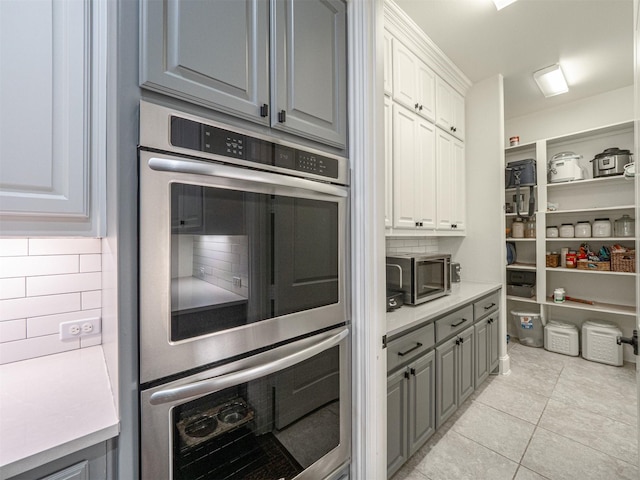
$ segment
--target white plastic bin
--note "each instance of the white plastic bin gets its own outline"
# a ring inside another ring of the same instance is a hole
[[[516,333],[521,344],[533,347],[544,347],[544,328],[540,314],[538,313],[511,311],[512,316]]]
[[[622,345],[617,345],[617,337],[622,335],[621,331],[615,324],[602,320],[588,320],[583,323],[582,328],[582,357],[588,360],[601,363],[617,366],[623,365],[623,350]]]
[[[544,346],[546,350],[572,356],[579,356],[579,333],[576,326],[568,323],[552,320],[550,320],[544,328]]]

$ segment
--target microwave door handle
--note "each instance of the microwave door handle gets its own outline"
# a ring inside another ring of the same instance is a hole
[[[220,177],[257,183],[301,189],[334,196],[347,198],[348,193],[347,188],[334,185],[305,179],[267,172],[260,172],[244,168],[232,167],[225,165],[196,161],[185,159],[151,157],[148,162],[148,166],[153,170],[165,172],[172,172]]]
[[[150,404],[157,405],[185,400],[196,396],[200,396],[212,393],[271,374],[288,367],[292,366],[316,355],[340,343],[348,334],[348,328],[328,338],[323,339],[312,345],[295,353],[271,362],[209,379],[182,386],[159,391],[152,394],[149,399]]]
[[[394,267],[398,268],[399,272],[399,286],[398,288],[402,289],[402,279],[403,273],[402,268],[400,265],[396,264],[386,264],[387,267]]]

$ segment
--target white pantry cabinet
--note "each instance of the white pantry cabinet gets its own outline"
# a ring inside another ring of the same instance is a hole
[[[316,0],[300,2],[291,0],[246,0],[206,2],[143,0],[141,4],[140,86],[150,89],[288,133],[341,149],[345,149],[347,136],[346,5],[342,0]]]
[[[0,233],[6,235],[79,235],[96,236],[104,233],[105,187],[106,90],[105,5],[90,0],[25,2],[8,0],[0,2],[0,86],[0,221]]]
[[[436,133],[436,172],[438,189],[437,194],[437,230],[452,231],[461,231],[465,229],[465,223],[466,209],[465,205],[466,195],[464,144],[450,135],[437,128]]]
[[[466,225],[466,187],[464,133],[464,94],[471,84],[414,22],[392,1],[387,0],[384,5],[385,28],[383,34],[385,95],[392,95],[392,100],[385,98],[386,192],[385,226],[387,235],[434,236],[464,236]],[[429,141],[436,146],[432,156],[423,153],[430,150]],[[391,102],[393,111],[390,127],[388,109]],[[389,180],[389,171],[393,177]]]
[[[436,80],[436,111],[437,113],[436,124],[444,130],[464,142],[465,136],[465,109],[464,98],[442,79],[438,77]]]
[[[394,229],[423,230],[435,230],[436,214],[436,189],[435,126],[404,107],[396,104],[393,108],[393,223]]]
[[[436,75],[419,57],[397,39],[392,39],[392,70],[393,96],[394,100],[411,109],[421,116],[431,121],[435,121],[435,112],[436,108],[435,95]]]

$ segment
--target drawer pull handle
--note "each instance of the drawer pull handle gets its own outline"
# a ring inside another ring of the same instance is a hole
[[[490,305],[484,307],[484,310],[488,310],[492,308],[497,305],[495,303],[491,303]]]
[[[464,318],[463,317],[460,321],[451,324],[451,327],[456,327],[466,322],[468,320]]]
[[[402,357],[419,348],[423,346],[423,344],[419,342],[416,342],[416,345],[408,350],[404,352],[398,352],[398,355]]]

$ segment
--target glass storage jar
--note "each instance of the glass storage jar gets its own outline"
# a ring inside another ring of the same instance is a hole
[[[609,218],[597,218],[594,222],[592,228],[592,237],[611,237],[612,231],[612,227]]]
[[[511,233],[512,237],[513,238],[524,238],[524,223],[522,218],[517,218],[513,221]]]
[[[574,232],[576,238],[587,238],[591,237],[592,232],[592,228],[590,222],[586,221],[578,221],[575,227]]]
[[[559,236],[559,231],[557,226],[548,226],[546,229],[546,234],[547,238],[558,238]]]
[[[530,218],[525,222],[524,227],[524,234],[525,238],[535,238],[536,236],[536,223],[535,218]]]
[[[559,231],[559,237],[564,238],[573,238],[575,233],[573,224],[569,223],[564,223],[560,226]]]
[[[635,235],[635,220],[626,214],[614,221],[614,232],[616,237],[631,237]]]

